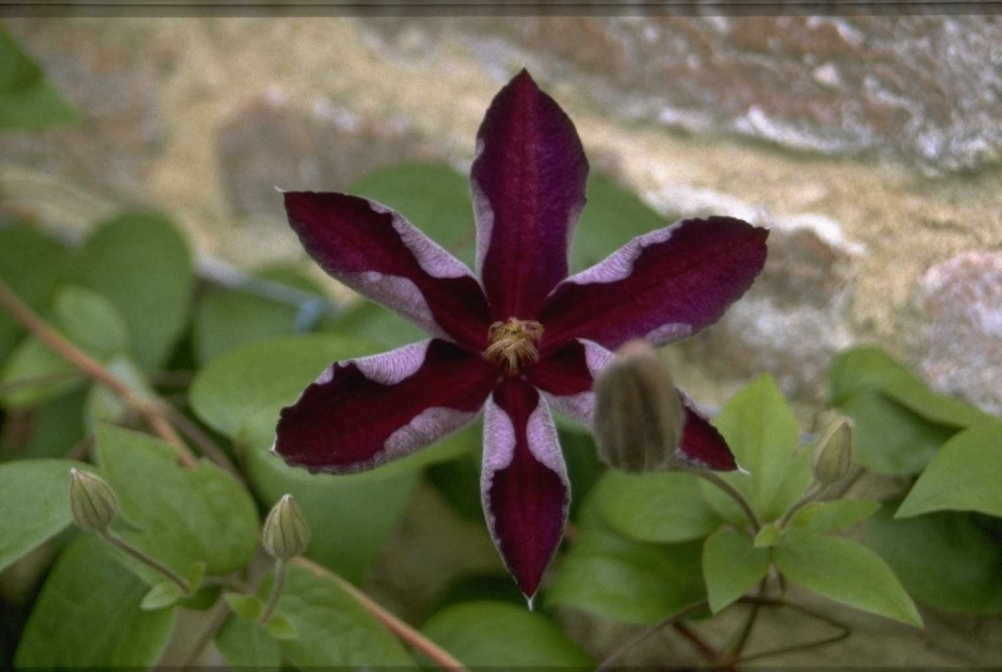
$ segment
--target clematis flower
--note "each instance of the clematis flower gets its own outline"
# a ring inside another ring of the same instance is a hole
[[[597,265],[568,277],[569,244],[584,204],[588,165],[575,127],[557,103],[523,70],[496,95],[479,130],[470,185],[477,231],[476,274],[397,213],[372,200],[339,193],[285,192],[288,220],[308,252],[326,272],[363,295],[390,308],[427,331],[432,338],[382,354],[331,364],[279,418],[274,449],[288,463],[316,472],[352,473],[404,457],[484,416],[482,502],[489,531],[500,554],[524,595],[532,598],[563,534],[570,498],[568,475],[551,414],[551,407],[590,426],[594,403],[593,380],[620,344],[641,337],[658,346],[689,336],[715,321],[748,288],[765,263],[767,231],[733,218],[687,219],[636,238]],[[725,441],[684,396],[687,412],[677,457],[708,468],[728,471],[737,467]]]

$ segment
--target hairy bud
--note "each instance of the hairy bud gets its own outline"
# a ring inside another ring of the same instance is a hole
[[[290,494],[285,494],[270,512],[265,521],[262,534],[262,544],[265,550],[274,558],[280,560],[286,560],[302,554],[307,548],[310,538],[310,531],[299,507]]]
[[[828,423],[817,444],[817,449],[813,460],[812,467],[814,477],[818,482],[826,485],[840,481],[848,475],[852,465],[854,434],[852,421],[848,418],[840,416]]]
[[[91,473],[71,468],[70,501],[71,509],[74,520],[82,528],[101,532],[108,528],[119,512],[117,499],[110,485],[102,479]]]
[[[624,344],[596,379],[594,387],[596,399],[593,427],[600,458],[610,466],[632,472],[667,470],[681,437],[685,416],[681,399],[665,364],[646,341],[635,340]]]

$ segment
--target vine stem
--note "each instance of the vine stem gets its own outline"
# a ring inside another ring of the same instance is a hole
[[[816,498],[824,490],[824,486],[815,480],[803,494],[784,514],[776,525],[781,529],[785,528],[794,515],[801,509]]]
[[[708,605],[708,599],[703,599],[680,609],[656,623],[646,628],[618,648],[595,668],[595,672],[604,672],[610,669],[622,656],[654,634],[666,627],[672,625],[691,613]]]
[[[157,403],[137,396],[131,388],[99,362],[67,340],[17,297],[7,284],[0,280],[0,303],[11,315],[18,322],[40,341],[82,372],[110,390],[131,408],[143,416],[150,428],[162,439],[173,446],[181,463],[188,468],[197,467],[197,459],[159,410]]]
[[[719,488],[736,502],[742,509],[756,533],[761,529],[761,523],[748,501],[740,492],[729,483],[714,472],[707,470],[688,467],[683,467],[682,470],[705,480]]]
[[[287,563],[281,559],[276,559],[274,567],[275,581],[273,585],[269,599],[260,616],[259,621],[264,624],[268,622],[275,610],[280,598],[285,582],[287,571]]]
[[[433,661],[442,669],[457,672],[469,672],[461,662],[439,646],[385,609],[345,579],[318,564],[303,557],[296,557],[289,562],[303,567],[317,575],[333,580],[361,606],[379,621],[386,629]]]
[[[173,570],[140,550],[134,547],[125,540],[110,530],[106,530],[99,533],[102,538],[129,555],[157,571],[163,575],[181,588],[186,595],[191,593],[189,582]]]

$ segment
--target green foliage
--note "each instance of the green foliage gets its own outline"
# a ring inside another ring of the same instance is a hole
[[[600,479],[593,493],[594,502],[604,519],[616,532],[639,541],[670,543],[690,540],[704,537],[719,527],[722,521],[706,503],[696,477],[685,473],[660,473],[630,474],[616,470],[609,470]]]
[[[67,338],[86,352],[101,361],[106,361],[116,355],[126,352],[129,342],[128,328],[122,315],[110,301],[100,294],[88,289],[71,285],[61,288],[55,296],[54,305],[54,323],[59,326]]]
[[[546,603],[574,607],[600,617],[622,622],[649,625],[704,597],[700,541],[671,544],[642,543],[620,536],[601,521],[590,497],[582,511],[574,542],[558,566],[554,582],[546,594]]]
[[[103,476],[115,492],[119,502],[120,518],[128,524],[119,530],[119,534],[136,547],[184,575],[195,562],[205,562],[209,574],[224,575],[244,567],[253,556],[258,536],[258,519],[254,501],[233,477],[211,464],[203,463],[194,469],[183,469],[177,464],[175,454],[169,446],[150,436],[103,425],[97,432],[97,448]],[[136,566],[144,577],[149,576],[147,568]]]
[[[715,420],[715,424],[730,446],[738,463],[747,473],[725,473],[720,476],[746,496],[756,513],[764,520],[775,520],[802,494],[810,481],[810,456],[807,451],[798,451],[799,439],[798,424],[781,392],[771,376],[765,375],[757,378],[732,397]],[[740,508],[715,485],[703,482],[701,486],[708,502],[727,520],[738,525],[746,525],[748,521]]]
[[[47,79],[39,66],[22,51],[7,32],[0,26],[0,130],[19,129],[41,129],[75,123],[81,119],[79,114]]]
[[[31,614],[16,653],[15,664],[18,668],[124,667],[145,668],[155,665],[166,647],[176,618],[174,609],[143,611],[139,605],[150,588],[115,560],[109,546],[95,535],[88,533],[79,536],[62,554],[48,577]]]
[[[245,344],[295,333],[299,306],[286,302],[279,301],[248,290],[223,287],[212,287],[203,292],[195,308],[193,327],[193,344],[197,360],[202,366],[224,352]],[[279,288],[291,289],[320,298],[320,291],[314,283],[295,271],[284,267],[277,266],[263,269],[250,281],[258,280],[275,284]]]
[[[877,511],[880,506],[878,502],[855,500],[833,500],[835,501],[813,502],[808,504],[798,511],[790,520],[790,529],[799,529],[818,534],[840,531],[867,519]]]
[[[185,593],[179,585],[170,581],[166,581],[155,585],[150,589],[140,602],[140,609],[147,611],[154,611],[168,608],[174,606],[184,597]]]
[[[70,251],[56,240],[27,225],[14,225],[0,228],[0,277],[21,300],[36,311],[47,308],[55,289],[66,274],[71,256]],[[0,311],[0,362],[4,361],[13,350],[18,337],[23,331],[5,311]],[[4,38],[0,30],[0,45]]]
[[[28,337],[19,344],[0,370],[0,384],[8,387],[7,391],[0,395],[0,403],[11,409],[26,409],[45,403],[85,385],[85,379],[78,375],[76,368],[34,337]]]
[[[85,437],[84,417],[84,408],[90,390],[81,388],[74,392],[61,395],[30,410],[31,431],[29,437],[17,436],[12,433],[0,432],[0,463],[14,459],[27,460],[63,457]]]
[[[301,567],[290,566],[277,613],[283,615],[298,635],[295,639],[281,641],[280,648],[283,660],[288,664],[299,668],[413,667],[414,663],[398,641],[329,578],[318,576]],[[263,581],[259,595],[265,596],[271,588],[271,580]]]
[[[898,510],[897,517],[907,517],[938,510],[976,511],[1002,517],[1002,431],[1002,420],[980,424],[958,433],[943,446],[922,474]]]
[[[821,595],[861,610],[877,614],[917,627],[922,627],[922,620],[909,596],[890,568],[876,553],[857,543],[847,539],[790,530],[782,538],[780,543],[774,550],[774,560],[779,571],[790,580]]]
[[[0,571],[67,527],[73,522],[70,506],[70,468],[93,470],[91,466],[68,460],[23,460],[0,465],[0,509],[3,513],[0,537]]]
[[[423,633],[471,668],[564,668],[593,669],[594,662],[577,643],[564,634],[554,622],[540,614],[529,611],[525,607],[502,602],[478,601],[451,606],[434,615],[422,628]]]
[[[233,616],[226,621],[215,636],[215,643],[228,664],[235,669],[251,669],[260,672],[281,669],[281,654],[278,641],[267,633],[265,626],[255,620]]]
[[[121,312],[132,338],[131,353],[144,370],[156,370],[165,363],[186,324],[191,292],[193,287],[192,264],[186,241],[170,221],[160,215],[147,213],[126,213],[103,223],[85,243],[77,258],[75,278],[76,282],[105,296]]]
[[[879,553],[894,571],[910,594],[921,603],[940,609],[975,614],[1002,614],[1002,574],[998,571],[1002,564],[1002,547],[971,514],[950,512],[935,513],[904,519],[892,517],[899,502],[886,502],[878,513],[868,520],[864,528],[866,544]]]
[[[754,546],[753,541],[748,535],[722,527],[707,538],[703,548],[702,563],[710,608],[715,614],[739,598],[750,588],[765,578],[771,561],[770,553],[767,549]]]
[[[923,470],[941,445],[960,429],[985,421],[988,417],[970,405],[951,397],[934,393],[919,379],[881,350],[873,347],[860,347],[843,352],[834,359],[828,371],[830,394],[833,403],[855,422],[857,463],[875,472],[893,475],[915,475]]]

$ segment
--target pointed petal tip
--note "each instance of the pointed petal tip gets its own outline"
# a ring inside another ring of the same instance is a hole
[[[523,594],[527,602],[527,607],[530,612],[534,611],[534,603],[536,595],[535,591],[532,595]]]

